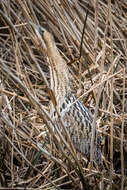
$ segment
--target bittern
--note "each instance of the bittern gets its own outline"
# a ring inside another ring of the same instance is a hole
[[[40,40],[43,40],[46,46],[47,50],[47,54],[49,59],[50,65],[50,79],[51,89],[53,90],[56,100],[58,109],[61,114],[61,116],[68,131],[73,144],[76,150],[77,151],[83,154],[87,157],[88,161],[90,158],[90,149],[92,133],[92,117],[90,113],[83,103],[79,101],[74,93],[73,89],[71,73],[70,75],[67,64],[60,54],[55,43],[53,36],[50,32],[43,28],[43,27],[32,24]],[[95,133],[95,140],[93,153],[94,157],[94,161],[98,164],[102,163],[101,162],[101,143],[100,138],[97,134],[97,130]],[[60,129],[61,124],[58,119],[55,108],[54,107],[52,101],[51,103],[50,109],[51,113],[51,116],[54,120],[56,125]]]

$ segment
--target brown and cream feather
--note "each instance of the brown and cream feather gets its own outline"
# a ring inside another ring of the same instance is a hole
[[[45,30],[43,30],[42,35],[42,37],[45,43],[47,50],[47,54],[49,59],[50,65],[50,80],[51,88],[54,92],[57,104],[57,107],[60,113],[66,127],[69,133],[71,139],[76,150],[80,152],[85,155],[89,160],[90,158],[90,147],[91,143],[92,123],[92,117],[88,110],[83,103],[78,100],[77,99],[76,95],[73,93],[73,89],[71,81],[71,77],[69,72],[68,67],[65,61],[60,54],[57,48],[53,37],[51,33]],[[94,151],[93,149],[94,155],[94,159],[99,165],[101,162],[101,143],[100,138],[97,134],[97,131],[96,133],[95,142]],[[52,101],[51,103],[50,109],[51,113],[51,116],[54,120],[56,125],[61,131],[62,133],[61,124],[58,119],[55,108],[54,107]]]

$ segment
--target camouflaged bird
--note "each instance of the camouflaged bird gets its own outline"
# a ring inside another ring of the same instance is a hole
[[[86,156],[89,161],[90,158],[91,135],[92,133],[92,117],[88,110],[83,103],[78,100],[76,96],[73,92],[72,82],[70,73],[69,72],[68,67],[65,61],[61,56],[57,48],[53,37],[52,34],[42,27],[40,26],[36,26],[36,31],[41,37],[44,41],[47,49],[47,54],[49,59],[50,65],[50,80],[51,88],[53,91],[55,95],[56,100],[58,109],[61,114],[61,116],[68,131],[71,139],[76,150]],[[95,132],[95,140],[93,153],[94,157],[94,161],[98,164],[102,163],[101,162],[101,143],[100,138],[97,134],[97,132]],[[56,126],[60,129],[62,128],[57,116],[56,111],[54,107],[52,101],[51,103],[50,110],[51,116],[55,122]]]

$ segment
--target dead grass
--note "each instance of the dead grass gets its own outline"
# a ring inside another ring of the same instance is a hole
[[[56,0],[52,1],[48,0],[20,0],[14,1],[0,0],[0,79],[1,80],[0,87],[0,156],[0,187],[4,188],[43,189],[102,189],[119,189],[123,190],[127,185],[127,120],[127,19],[127,4],[126,0],[107,1],[103,0],[89,1],[89,7],[86,0],[77,1],[71,0]],[[93,126],[98,128],[99,133],[103,136],[103,143],[102,150],[103,154],[104,166],[102,170],[95,168],[90,169],[86,162],[84,157],[76,154],[70,141],[68,144],[58,130],[53,131],[51,125],[55,126],[49,114],[49,101],[51,93],[49,86],[49,70],[45,52],[34,31],[29,23],[30,21],[43,26],[49,27],[53,34],[58,48],[67,63],[74,80],[74,85],[78,96],[91,110],[94,114],[94,119]],[[89,12],[86,24],[83,41],[81,39],[87,8]],[[61,144],[57,142],[61,139]],[[63,148],[63,143],[66,148]]]

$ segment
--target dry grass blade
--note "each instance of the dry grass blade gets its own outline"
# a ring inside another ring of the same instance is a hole
[[[124,68],[123,75],[123,97],[122,108],[123,116],[122,121],[121,136],[121,172],[122,176],[121,185],[121,190],[125,189],[124,188],[124,179],[125,181],[124,177],[125,179],[124,172],[125,174],[124,169],[124,153],[123,149],[124,143],[123,145],[124,135],[124,117],[125,103],[125,70]]]
[[[20,188],[27,189],[77,189],[109,189],[127,189],[127,97],[127,4],[126,0],[119,1],[103,0],[89,1],[89,8],[87,0],[68,0],[70,1],[62,0],[29,0],[15,1],[1,0],[0,3],[0,188],[16,189]],[[50,85],[49,64],[43,42],[38,38],[30,23],[34,23],[49,28],[55,39],[55,42],[60,53],[68,65],[69,71],[71,74],[75,92],[78,97],[74,103],[68,106],[73,106],[79,100],[83,101],[93,114],[93,126],[91,146],[91,160],[93,160],[94,136],[96,128],[98,133],[102,138],[102,147],[103,167],[101,168],[94,165],[91,169],[85,156],[76,152],[65,124],[57,107],[57,101],[53,89],[50,89]],[[60,131],[51,117],[49,109],[49,100],[53,102],[62,127],[63,132]],[[85,15],[87,21],[84,25]]]

